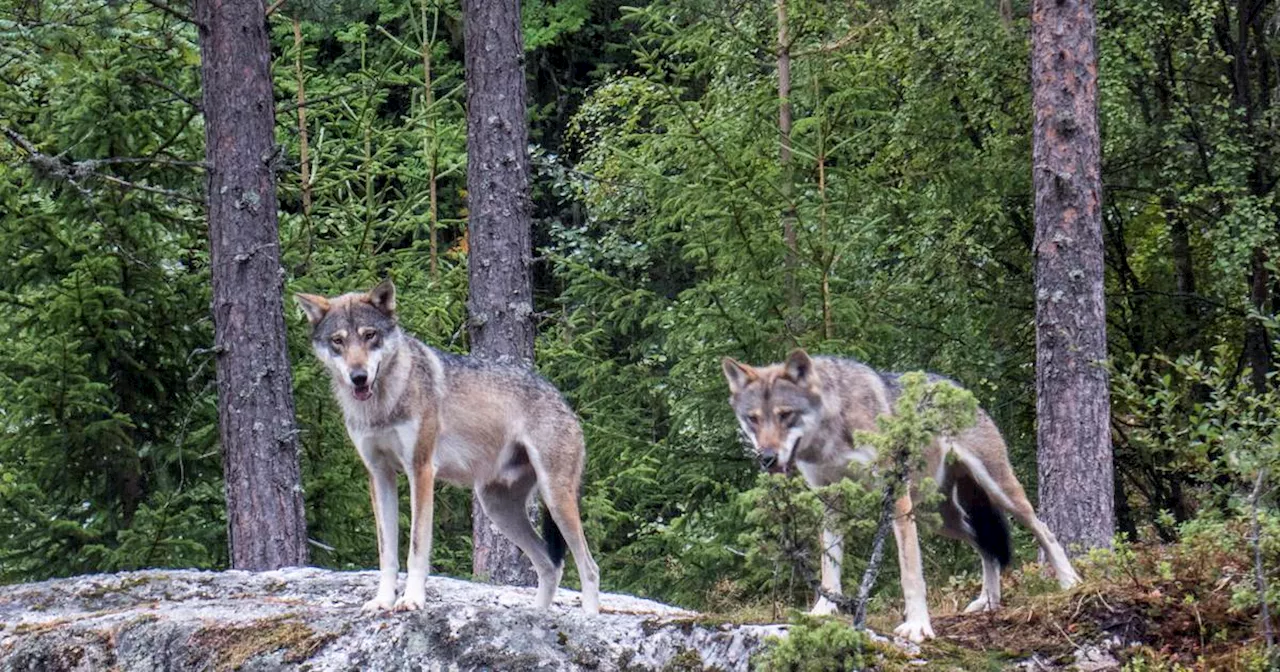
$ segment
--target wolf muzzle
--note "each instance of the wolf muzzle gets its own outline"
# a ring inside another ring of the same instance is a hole
[[[788,465],[780,460],[778,452],[772,451],[763,451],[758,454],[758,462],[761,468],[770,473],[786,473]]]
[[[372,395],[368,373],[364,368],[356,368],[351,370],[349,377],[353,387],[353,395],[358,399],[363,401],[369,399]]]

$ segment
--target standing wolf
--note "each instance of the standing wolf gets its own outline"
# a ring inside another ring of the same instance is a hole
[[[795,350],[785,363],[756,368],[725,357],[723,367],[731,393],[731,404],[764,469],[787,474],[794,465],[812,488],[828,486],[875,464],[877,456],[872,448],[851,443],[855,431],[876,431],[876,416],[891,412],[898,393],[896,374],[882,374],[855,361],[830,357],[810,357],[802,350]],[[1002,511],[1009,513],[1033,532],[1064,589],[1074,585],[1080,580],[1053,534],[1037,517],[1011,467],[1001,435],[989,417],[979,409],[975,425],[956,436],[937,437],[925,451],[925,472],[909,478],[917,484],[923,476],[933,476],[941,494],[942,534],[971,543],[983,560],[983,590],[965,611],[992,611],[1000,606],[1000,569],[1012,557],[1009,535]],[[905,603],[905,620],[894,632],[915,642],[934,637],[927,609],[925,585],[911,492],[895,502],[894,531]],[[827,594],[841,595],[842,537],[829,520],[822,533],[821,587]],[[821,595],[811,613],[828,615],[836,610],[836,605]]]
[[[530,559],[538,577],[537,607],[549,607],[558,586],[566,543],[582,577],[582,608],[591,615],[599,612],[599,571],[588,549],[580,521],[578,493],[586,453],[579,421],[553,386],[530,371],[450,354],[429,347],[400,330],[395,314],[395,290],[389,279],[366,293],[353,293],[331,298],[305,294],[296,296],[312,327],[311,342],[316,355],[330,371],[334,393],[342,406],[347,430],[369,473],[378,540],[380,582],[376,596],[364,605],[364,610],[415,610],[424,607],[431,546],[435,478],[476,490],[486,514]],[[403,596],[395,600],[398,569],[398,501],[396,481],[400,470],[408,475],[412,513],[407,582]],[[526,504],[536,484],[549,512],[544,518],[545,549],[526,516]]]

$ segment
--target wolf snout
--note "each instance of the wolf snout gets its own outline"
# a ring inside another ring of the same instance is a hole
[[[782,473],[786,470],[780,460],[777,452],[769,451],[762,451],[758,457],[758,461],[762,469],[772,473]]]
[[[369,378],[367,371],[361,368],[352,369],[349,376],[353,387],[353,396],[357,399],[362,401],[369,399],[372,395]]]

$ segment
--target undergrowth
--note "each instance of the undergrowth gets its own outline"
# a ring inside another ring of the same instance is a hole
[[[1112,550],[1098,550],[1075,560],[1085,582],[1070,591],[1060,591],[1043,566],[1031,562],[1003,574],[1003,609],[988,614],[961,614],[955,605],[965,605],[980,589],[977,580],[959,580],[930,588],[931,613],[938,638],[922,645],[917,663],[907,665],[870,644],[867,637],[849,627],[847,618],[818,619],[795,615],[790,638],[781,640],[756,660],[756,668],[772,672],[851,669],[1000,670],[1035,657],[1039,664],[1070,669],[1078,652],[1093,647],[1108,650],[1128,672],[1240,671],[1251,672],[1280,669],[1280,661],[1268,657],[1261,629],[1247,522],[1239,520],[1200,519],[1181,525],[1179,542],[1169,544],[1117,542]],[[1263,516],[1264,564],[1270,575],[1269,603],[1276,604],[1276,572],[1280,565],[1280,517]],[[868,622],[873,630],[885,633],[900,621],[900,602],[880,601]],[[739,609],[737,613],[761,613],[761,609]]]

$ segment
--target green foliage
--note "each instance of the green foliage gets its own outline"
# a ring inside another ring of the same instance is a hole
[[[0,581],[99,570],[171,564],[212,566],[225,561],[210,358],[200,350],[211,340],[207,262],[200,211],[193,204],[117,188],[86,170],[71,181],[21,167],[19,150],[8,142],[0,151],[0,321],[7,338],[0,355],[0,533]],[[34,139],[39,149],[77,160],[153,156],[157,162],[95,164],[96,172],[138,184],[198,193],[200,175],[189,168],[157,165],[172,156],[197,156],[202,138],[191,125],[193,110],[147,82],[168,81],[180,89],[193,85],[196,50],[192,34],[167,29],[172,21],[116,4],[54,3],[43,7],[42,22],[17,5],[5,9],[0,38],[7,50],[46,54],[42,59],[6,58],[0,76],[19,85],[0,87],[0,117]]]
[[[837,620],[801,616],[791,625],[786,638],[773,638],[772,644],[752,661],[752,668],[764,672],[851,672],[866,669],[867,653],[871,643],[867,635]]]
[[[1118,415],[1117,452],[1119,458],[1145,467],[1132,478],[1142,496],[1133,497],[1132,506],[1146,508],[1146,516],[1166,538],[1173,538],[1173,524],[1189,520],[1192,509],[1181,490],[1170,491],[1168,485],[1186,479],[1194,485],[1197,495],[1213,505],[1212,510],[1239,516],[1249,507],[1248,494],[1260,472],[1274,475],[1280,467],[1280,423],[1273,412],[1280,400],[1274,388],[1260,392],[1240,383],[1232,349],[1223,344],[1204,356],[1188,354],[1174,359],[1164,356],[1141,358],[1114,376],[1114,402]]]

